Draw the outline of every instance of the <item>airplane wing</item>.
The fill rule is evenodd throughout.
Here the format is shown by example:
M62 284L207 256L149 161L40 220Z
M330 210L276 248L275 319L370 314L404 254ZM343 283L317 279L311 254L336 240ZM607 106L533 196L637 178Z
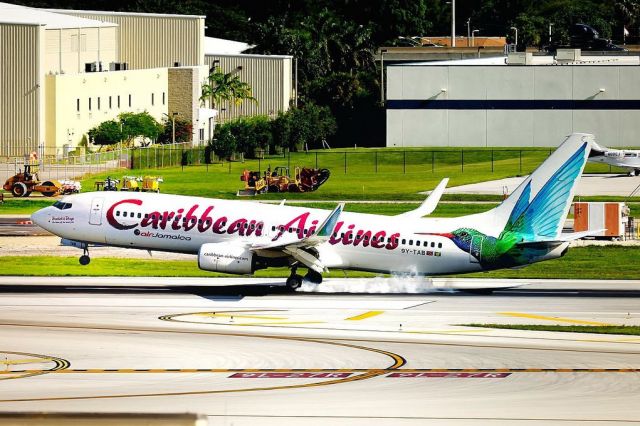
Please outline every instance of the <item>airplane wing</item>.
M266 243L255 243L249 248L254 251L261 250L274 250L281 251L291 256L311 269L319 273L325 272L328 269L320 262L318 258L307 250L324 243L329 240L332 234L339 217L344 207L344 203L340 203L327 217L312 235L306 237L301 239L295 238L293 233L288 235L289 238Z
M396 217L406 219L418 219L431 213L438 207L438 203L443 194L448 182L449 182L449 178L443 178L440 182L436 187L422 203L417 209L412 210L396 215Z

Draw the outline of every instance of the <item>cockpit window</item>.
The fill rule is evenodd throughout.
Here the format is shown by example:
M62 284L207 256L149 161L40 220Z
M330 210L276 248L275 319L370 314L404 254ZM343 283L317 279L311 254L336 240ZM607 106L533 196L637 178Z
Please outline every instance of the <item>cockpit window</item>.
M73 206L72 205L71 203L66 203L61 201L57 201L57 202L53 204L53 208L54 207L61 210L69 209Z

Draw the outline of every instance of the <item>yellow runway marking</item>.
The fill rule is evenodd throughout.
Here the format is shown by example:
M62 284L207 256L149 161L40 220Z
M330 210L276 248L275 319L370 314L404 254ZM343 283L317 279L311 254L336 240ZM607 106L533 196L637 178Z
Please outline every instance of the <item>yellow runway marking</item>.
M579 320L567 318L553 317L531 314L515 312L499 312L500 315L525 318L536 319L558 322L562 322L567 323L588 325L601 326L607 326L612 325L607 323Z
M354 321L362 320L376 316L381 314L385 312L383 311L369 311L359 315L344 319Z
M25 359L5 360L1 360L0 358L0 364L9 365L23 364L38 363L48 362L51 361L51 358L33 358L29 359Z

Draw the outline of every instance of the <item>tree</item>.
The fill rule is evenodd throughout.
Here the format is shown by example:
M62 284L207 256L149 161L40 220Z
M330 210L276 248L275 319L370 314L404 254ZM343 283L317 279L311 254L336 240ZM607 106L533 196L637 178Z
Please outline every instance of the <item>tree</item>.
M120 123L114 120L110 120L100 123L97 127L91 128L88 132L89 139L92 144L99 145L101 150L104 145L112 145L121 141L122 135Z
M237 105L241 105L243 101L247 100L258 103L252 95L252 90L249 84L240 80L239 76L235 72L223 73L220 67L215 67L215 69L211 72L207 78L207 83L203 84L200 99L202 102L211 99L213 108L219 107L222 102L233 102Z
M133 113L129 112L121 113L118 117L122 127L122 136L128 146L132 145L134 138L142 138L142 144L146 146L157 139L160 134L163 130L163 126L156 121L147 111L140 113Z
M231 131L231 126L228 122L219 127L216 137L211 140L210 145L217 156L222 159L225 158L230 158L236 150L236 141L235 137Z
M193 134L193 126L191 121L179 118L175 118L175 142L182 143L191 141ZM158 143L163 144L171 144L173 140L174 121L167 117L162 122L163 129L161 133L158 137Z

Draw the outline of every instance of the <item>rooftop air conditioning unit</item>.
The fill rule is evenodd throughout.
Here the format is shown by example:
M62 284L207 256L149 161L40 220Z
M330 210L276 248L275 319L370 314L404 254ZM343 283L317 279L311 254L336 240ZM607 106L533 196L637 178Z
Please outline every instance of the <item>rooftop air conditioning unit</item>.
M96 62L91 62L89 63L85 63L85 71L86 73L93 72L97 72L98 68L98 63Z
M533 60L533 56L531 52L511 52L508 56L508 65L530 65Z

